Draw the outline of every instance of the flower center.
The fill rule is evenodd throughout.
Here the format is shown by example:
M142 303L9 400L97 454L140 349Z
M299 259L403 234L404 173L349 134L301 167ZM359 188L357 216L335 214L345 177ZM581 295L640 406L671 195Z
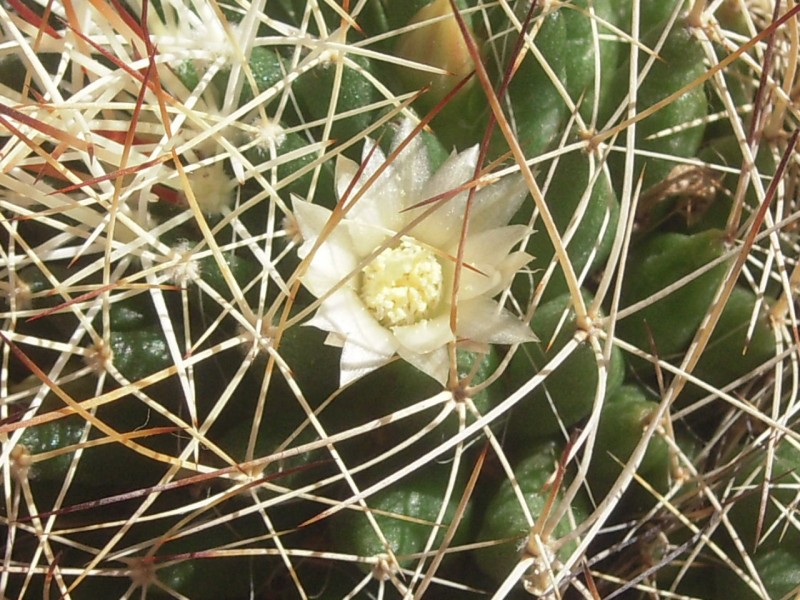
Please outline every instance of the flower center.
M433 253L411 238L403 238L398 247L385 249L369 264L363 269L360 295L362 300L373 315L383 326L390 327L414 324L428 318L436 308L442 295L443 281L442 267Z

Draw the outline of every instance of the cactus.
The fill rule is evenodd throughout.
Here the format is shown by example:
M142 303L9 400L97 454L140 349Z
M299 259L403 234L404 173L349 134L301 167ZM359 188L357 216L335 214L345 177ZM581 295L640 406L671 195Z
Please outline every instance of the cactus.
M797 83L798 6L765 1L545 0L415 0L218 2L214 0L99 0L89 3L8 0L0 4L0 425L4 536L0 598L187 598L718 597L721 589L762 598L797 591L796 457L798 236Z

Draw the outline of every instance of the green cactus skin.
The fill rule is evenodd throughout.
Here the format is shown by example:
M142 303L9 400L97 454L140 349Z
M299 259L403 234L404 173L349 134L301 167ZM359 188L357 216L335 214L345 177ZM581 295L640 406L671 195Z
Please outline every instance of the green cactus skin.
M738 174L717 172L712 166L712 175L719 179L719 187L712 203L697 216L697 221L689 229L690 233L711 228L725 228L732 208L732 198L737 186ZM698 153L698 157L712 165L720 165L724 167L739 169L744 162L741 150L738 142L733 135L711 138ZM755 163L758 173L763 177L762 182L763 188L767 187L768 183L766 179L774 174L776 167L775 158L764 148L760 148L755 157ZM745 196L745 203L748 210L756 210L758 206L758 199L752 184L748 186Z
M521 546L531 531L510 481L504 480L483 511L477 541L509 540L503 543L490 545L473 551L473 556L479 568L497 582L502 581L521 558ZM553 442L546 442L530 447L526 456L521 459L513 470L532 516L536 521L540 518L550 492L546 485L557 468L559 448ZM572 509L575 520L580 523L589 512L584 498L580 497L573 504ZM556 539L565 536L571 529L568 518L564 518L556 526L551 537ZM560 549L559 554L565 558L574 548L574 543L568 543Z
M640 0L639 5L639 31L643 33L663 26L678 5L686 5L686 0ZM613 9L612 16L616 25L628 33L632 30L633 10L633 3L626 0L615 0L612 4Z
M44 498L58 493L68 473L73 471L74 483L67 498L69 503L80 502L156 484L167 467L116 442L109 442L102 445L84 448L75 470L71 471L75 452L65 452L44 460L33 462L26 475L37 492ZM86 422L81 416L72 415L67 417L28 427L24 431L18 443L31 457L80 445L86 428ZM123 414L132 406L123 399L116 405L107 406L97 412L98 418L121 431L123 422L132 418L130 414ZM137 439L140 444L165 450L166 436ZM87 440L98 439L97 433L91 432ZM155 419L147 425L151 427L161 423ZM141 417L142 411L131 410ZM75 393L74 386L70 386L70 392ZM140 419L138 426L145 422Z
M792 596L800 585L800 551L796 545L786 545L757 551L753 559L753 563L766 590L769 598L787 598ZM763 598L763 594L757 593L730 569L719 568L714 570L715 575L716 593L722 593L731 598L746 600Z
M513 107L513 114L508 115L515 125L516 136L526 156L535 156L545 151L555 141L568 114L567 106L545 71L533 55L526 55L510 83L504 103ZM567 40L567 24L562 9L542 16L542 24L535 38L536 46L560 81L565 81L569 66L564 51ZM507 143L500 132L496 130L492 145L492 155L498 156L508 151ZM504 68L510 57L501 53ZM498 82L502 80L503 74L502 70L494 76ZM513 46L513 38L508 40L507 53ZM493 66L490 61L489 68Z
M691 89L672 102L638 123L636 131L636 149L681 158L695 156L703 138L704 128L701 119L707 115L708 105L703 85ZM637 90L637 112L643 111L705 74L704 55L701 44L691 33L688 28L677 23L669 33L655 61ZM679 161L638 156L635 162L634 181L638 179L644 169L642 189L646 189L664 180ZM628 61L619 68L612 87L617 93L608 95L599 121L603 124L618 106L628 88L629 66ZM623 157L617 153L611 157L610 164L615 172L614 181L621 180L616 174L622 173ZM662 32L658 29L642 40L651 48L655 46ZM680 127L690 122L698 122L694 127ZM673 128L680 129L667 135L660 134ZM641 60L645 61L647 57L643 55Z
M580 276L591 260L587 276L603 266L610 252L616 230L619 212L619 206L616 195L605 173L592 173L597 176L592 186L581 218L567 246L568 254L576 276ZM545 197L548 208L562 238L581 205L590 182L590 157L579 151L560 156L552 176L549 168L543 169L539 177L543 183L549 179ZM533 227L538 230L529 238L526 251L534 257L528 267L533 273L534 284L541 277L537 275L547 268L553 257L555 251L547 232L543 231L538 221ZM541 298L545 302L567 292L566 281L561 268L556 268L549 280ZM532 294L529 283L524 277L516 277L513 290L519 300L527 300ZM529 202L517 218L524 222Z
M716 388L721 388L759 367L775 356L776 352L775 338L769 318L763 305L757 318L751 339L747 339L747 332L757 300L755 293L744 287L738 286L733 289L707 346L694 369L693 374L697 377ZM681 393L680 402L684 404L707 394L698 388L690 385Z
M620 337L647 352L651 352L651 337L660 358L669 358L686 349L704 317L727 270L727 264L723 261L674 292L619 321L618 330ZM726 249L725 234L717 229L691 235L668 233L655 235L633 251L630 257L624 283L621 306L625 307L649 298L683 277L689 275L714 260L724 255ZM637 368L642 368L641 362L636 360Z
M755 452L738 465L734 490L732 494L736 499L731 508L729 515L741 541L748 550L755 548L758 541L758 550L763 553L784 547L796 549L800 543L800 532L787 522L787 518L783 511L795 502L797 493L798 467L800 463L800 451L788 441L782 440L776 445L770 478L768 482L769 490L762 522L759 518L766 466L766 452ZM761 521L760 537L756 540L756 528Z
M337 65L332 63L321 64L298 77L291 88L303 107L307 121L326 119L331 101ZM366 106L379 101L383 97L365 75L355 68L344 64L339 92L336 104L336 115L361 109ZM375 113L362 110L346 118L338 118L333 123L330 134L332 139L342 142L362 134L375 121ZM350 54L349 58L361 69L371 73L374 69L370 60L362 56Z
M588 342L582 342L574 352L548 376L544 383L535 389L515 407L508 425L508 435L513 444L528 445L533 439L559 434L562 426L569 427L590 413L595 399L598 379L598 366L594 352ZM569 302L568 296L561 296L539 307L531 322L531 328L541 341L522 344L509 365L507 385L514 390L526 382L561 350L576 332L575 316L572 311L561 326L562 315ZM612 351L608 374L606 393L610 393L621 385L625 369L622 353L615 347ZM561 328L554 341L553 335L560 324ZM550 404L551 398L557 414L553 412Z
M449 465L433 465L370 497L368 503L390 547L402 567L410 567L417 560L409 556L423 551L437 516L442 507L449 475ZM365 515L359 510L344 510L331 524L342 551L369 558L387 554L386 549L377 536ZM453 520L464 486L456 485L454 493L450 496L443 522L444 527L439 528L436 546L441 543L447 528ZM463 543L469 528L470 517L468 513L459 525L452 545ZM371 570L372 564L363 563L362 568Z
M601 23L596 20L597 34L592 33L592 19L589 14L590 7L598 18L613 22L615 14L613 0L576 0L562 9L567 31L564 53L567 63L565 87L570 97L576 104L580 103L580 111L583 118L590 123L595 102L603 103L605 97L610 91L615 72L620 59L621 46L617 42L599 39L599 56L596 55L595 35L602 35L608 32ZM599 96L595 97L595 79L599 79Z
M631 384L623 386L607 398L601 413L589 476L592 492L597 497L604 497L611 488L625 463L629 460L644 431L650 425L659 405L642 389ZM661 491L668 478L670 466L669 446L657 432L651 439L637 472L646 481Z

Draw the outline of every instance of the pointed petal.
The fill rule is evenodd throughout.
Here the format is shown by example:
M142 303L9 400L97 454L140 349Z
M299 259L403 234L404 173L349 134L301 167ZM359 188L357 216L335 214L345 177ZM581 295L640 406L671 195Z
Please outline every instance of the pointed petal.
M449 370L449 364L448 355L446 347L443 347L426 354L418 354L402 348L398 349L398 354L413 366L437 381L444 387L447 381Z
M346 340L342 336L335 332L331 332L325 337L324 344L331 347L342 348L344 345ZM311 321L301 324L304 326L308 326L312 325Z
M476 233L506 225L519 210L528 193L527 187L521 176L516 175L505 177L487 187L483 188L477 192L471 212L470 231Z
M510 285L514 277L532 258L529 254L522 252L517 252L511 254L501 261L499 265L481 264L475 265L476 271L465 267L462 273L459 291L459 302L469 301L482 295L491 299Z
M320 233L332 215L332 212L326 208L314 204L293 196L292 203L293 213L302 237L304 241L315 239Z
M341 225L347 230L350 239L350 243L355 253L359 258L363 258L369 255L382 245L394 232L381 227L360 221L344 220Z
M364 180L370 178L386 161L386 156L376 142L370 138L366 138L362 152L362 163L364 166L362 176Z
M518 272L530 262L534 258L529 253L519 251L511 254L498 266L498 270L502 274L499 288L488 294L490 297L495 295L510 284Z
M413 235L424 242L441 248L450 246L460 233L462 226L468 192L465 191L449 199L440 201L441 205L421 223L413 229ZM458 188L473 177L479 149L476 146L458 154L451 155L423 188L421 201ZM411 220L431 207L427 206L408 212L408 219Z
M401 347L405 348L415 353L424 354L429 353L455 339L449 324L449 314L445 314L433 319L421 321L412 325L394 327L392 330Z
M307 323L325 331L336 334L345 340L345 344L355 344L370 349L379 354L391 356L395 353L398 344L391 332L382 326L374 319L353 290L345 288L335 292L324 300L315 314Z
M403 210L403 191L397 171L392 164L388 165L379 178L366 189L362 189L369 179L386 160L382 151L376 147L375 153L367 159L368 151L375 143L371 140L366 140L364 157L367 162L355 185L351 187L351 183L356 176L359 168L357 164L345 158L337 159L336 174L337 198L342 199L345 193L350 190L346 206L346 217L351 220L358 220L395 231L399 230L404 222Z
M459 303L458 316L458 336L464 338L481 342L501 344L511 344L537 340L529 326L488 298L481 297L465 302Z
M403 209L422 200L422 192L431 175L428 153L421 135L416 135L407 145L399 155L394 165L397 173L400 188L403 192ZM401 121L393 141L393 151L408 138L415 127L415 122L407 118Z
M318 247L307 269L301 277L301 283L316 297L320 297L339 284L345 279L350 278L344 285L345 288L353 288L355 284L353 273L358 263L358 257L351 245L349 236L342 229L335 229L329 236L327 240ZM313 246L313 240L309 240L298 250L298 254L302 259L310 252Z
M464 302L483 295L491 296L495 295L494 290L501 286L502 280L502 273L498 271L495 265L483 263L484 264L470 264L469 267L465 265L462 269L458 296L459 302Z
M430 178L425 187L425 192L428 196L432 196L443 193L456 188L473 178L479 154L479 147L476 145L457 154L451 154L434 175Z
M317 249L300 281L316 298L326 294L329 290L351 274L357 265L358 259L350 237L343 227L334 227ZM295 198L293 205L295 218L304 241L298 250L298 256L304 260L315 246L321 232L325 227L332 213L327 209ZM353 286L352 280L347 285Z
M355 162L343 155L339 154L336 159L335 170L335 174L336 194L337 200L341 201L345 194L346 194L358 172L359 165ZM350 193L352 195L356 190L356 186L354 186Z
M479 263L498 264L507 256L511 249L528 235L532 229L524 225L513 225L481 231L473 231L471 226L464 247L464 262L469 263ZM452 250L453 255L457 252L457 247Z
M340 388L364 376L386 364L391 360L393 354L387 355L379 352L375 352L358 344L345 343L342 349L340 364Z
M459 301L465 301L480 295L494 296L511 282L517 270L529 262L530 256L523 252L508 254L512 247L525 237L530 230L527 226L519 225L498 228L477 233L467 238L464 253L464 266L462 270L459 291ZM457 249L453 248L452 253L456 253Z

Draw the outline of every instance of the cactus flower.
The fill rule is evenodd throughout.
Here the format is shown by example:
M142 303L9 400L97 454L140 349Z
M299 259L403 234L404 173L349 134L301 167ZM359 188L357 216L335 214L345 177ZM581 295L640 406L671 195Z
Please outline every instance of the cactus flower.
M454 341L509 344L536 339L528 326L493 299L512 282L514 274L532 259L528 253L512 250L530 231L526 225L507 225L527 194L520 177L508 176L488 182L475 194L464 250L458 292L456 330L451 329L454 278L468 191L456 191L473 178L478 158L478 146L450 156L434 174L423 142L417 136L404 148L362 195L358 196L365 183L387 160L373 140L366 140L362 166L341 156L336 167L336 191L341 206L345 207L345 216L333 225L334 212L295 197L294 214L303 242L299 250L300 257L308 260L300 281L322 303L308 324L329 332L326 343L342 347L340 379L342 386L384 365L397 355L444 385L448 374L447 344ZM409 136L414 124L405 120L395 138L397 144ZM432 205L424 201L439 197L432 212Z

